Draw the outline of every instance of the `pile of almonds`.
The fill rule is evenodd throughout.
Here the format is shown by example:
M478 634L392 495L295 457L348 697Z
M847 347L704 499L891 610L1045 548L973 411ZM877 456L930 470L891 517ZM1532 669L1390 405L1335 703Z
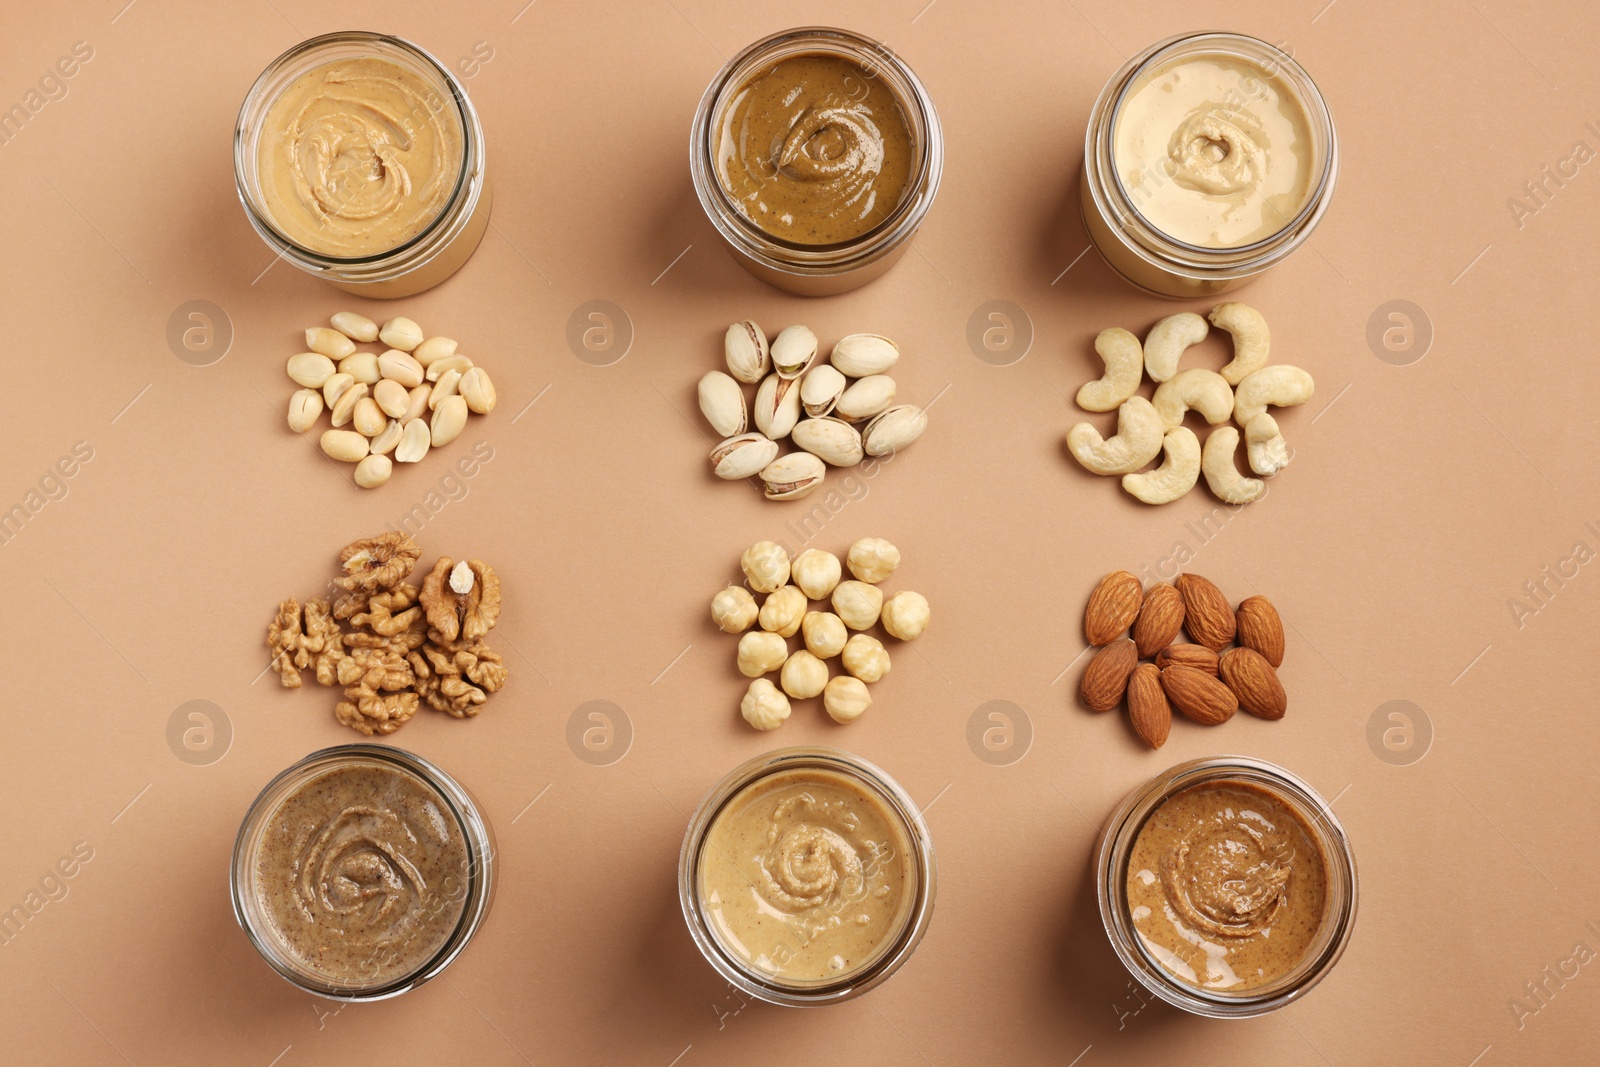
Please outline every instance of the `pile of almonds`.
M321 433L320 448L332 459L356 464L354 479L362 488L377 488L390 478L394 463L414 463L462 434L469 413L488 414L497 404L497 392L487 372L457 350L457 341L446 337L426 337L415 321L397 316L380 325L354 312L341 312L331 316L331 327L315 326L304 331L307 350L288 358L287 374L300 388L290 399L287 421L291 430L301 434L315 426L326 407L333 427ZM377 342L386 347L380 352L357 349L357 342Z
M1284 657L1285 638L1281 617L1266 596L1251 596L1233 609L1215 584L1196 574L1181 574L1172 584L1158 583L1145 590L1136 575L1119 569L1103 578L1087 602L1084 625L1089 644L1100 647L1084 672L1079 689L1083 700L1094 712L1110 711L1126 697L1132 728L1151 748L1161 748L1169 735L1172 707L1201 725L1217 725L1230 719L1239 708L1266 720L1282 719L1288 699L1276 672ZM1174 643L1181 629L1193 643Z
M899 360L899 349L893 341L877 334L853 333L836 342L826 362L818 364L818 338L804 325L787 326L770 343L759 325L747 320L730 325L725 336L725 357L729 372L710 371L698 382L698 400L703 415L722 439L709 455L713 471L721 479L736 480L759 476L768 500L798 499L812 493L823 483L827 466L854 467L867 457L886 456L912 444L926 428L927 415L920 407L895 403L896 383L885 373ZM787 437L801 450L780 456L780 442ZM741 383L758 386L749 407ZM752 413L757 432L748 432Z

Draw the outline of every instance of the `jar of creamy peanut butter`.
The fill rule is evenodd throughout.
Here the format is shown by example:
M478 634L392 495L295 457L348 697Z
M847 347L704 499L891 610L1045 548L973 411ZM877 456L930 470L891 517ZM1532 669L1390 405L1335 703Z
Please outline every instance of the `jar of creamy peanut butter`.
M1205 33L1169 38L1133 57L1109 80L1090 113L1080 185L1081 212L1091 240L1108 265L1133 284L1158 295L1181 298L1206 296L1235 288L1281 261L1305 242L1327 209L1338 173L1338 140L1330 112L1312 79L1288 53L1255 38L1230 33Z
M679 898L690 933L706 959L729 982L752 997L783 1006L817 1006L852 999L888 979L910 957L928 928L936 892L933 847L920 812L903 789L880 769L854 755L827 748L789 748L768 753L734 768L704 799L692 818L679 856Z
M305 40L272 62L252 86L241 108L233 141L237 192L254 229L279 257L347 292L380 299L408 296L439 284L461 267L476 249L487 227L491 202L482 125L460 81L428 52L401 38L351 30Z
M401 995L438 975L464 950L487 914L493 891L495 855L491 829L465 788L437 766L405 750L365 743L336 746L311 754L279 774L261 791L242 821L233 852L229 884L235 916L254 948L279 975L305 992L340 1001L373 1001Z
M692 181L703 209L742 267L769 284L804 296L824 296L854 289L880 276L905 252L933 202L942 175L943 135L932 100L912 70L882 43L841 29L810 27L785 31L755 42L728 61L702 96L691 129L690 158Z
M1331 807L1307 783L1280 767L1247 756L1221 756L1178 764L1130 792L1103 823L1097 846L1097 895L1102 920L1115 951L1136 980L1154 995L1190 1013L1216 1018L1241 1018L1267 1014L1299 999L1329 973L1343 953L1354 926L1358 894L1357 870L1350 843Z

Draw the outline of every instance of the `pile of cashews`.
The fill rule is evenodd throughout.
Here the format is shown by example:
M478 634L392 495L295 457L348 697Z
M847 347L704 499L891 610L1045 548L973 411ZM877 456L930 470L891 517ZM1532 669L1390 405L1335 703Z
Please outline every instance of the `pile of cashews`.
M1232 335L1234 359L1219 371L1199 368L1176 369L1185 350L1208 336L1207 319L1188 311L1165 317L1151 328L1142 345L1137 337L1121 327L1104 330L1095 339L1095 350L1106 366L1102 378L1084 385L1075 396L1079 407L1090 412L1118 411L1116 434L1107 439L1089 422L1078 423L1067 433L1067 447L1083 468L1100 475L1121 475L1124 490L1147 504L1166 504L1188 493L1203 473L1210 490L1227 504L1247 504L1265 494L1264 478L1278 474L1289 462L1291 453L1269 408L1302 405L1314 394L1314 380L1303 368L1287 365L1267 365L1270 337L1266 321L1256 309L1237 302L1219 304L1209 314L1210 323ZM1202 448L1194 432L1182 425L1186 412L1196 410L1212 428ZM1245 477L1235 464L1242 428L1250 470L1262 478ZM1158 385L1150 401L1137 394L1145 374ZM1140 470L1164 452L1162 462L1151 471Z

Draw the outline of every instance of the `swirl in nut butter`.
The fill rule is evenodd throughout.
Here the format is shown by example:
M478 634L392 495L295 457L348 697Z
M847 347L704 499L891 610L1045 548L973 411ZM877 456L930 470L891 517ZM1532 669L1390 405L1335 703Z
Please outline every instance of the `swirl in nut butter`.
M850 777L817 768L777 772L751 783L729 800L713 821L699 859L698 888L713 931L721 945L751 968L792 986L842 981L874 963L893 946L906 925L917 885L904 823L872 790Z
M1166 970L1186 982L1209 989L1243 992L1267 985L1292 972L1306 957L1323 922L1326 876L1323 854L1301 815L1280 798L1256 786L1230 781L1197 785L1166 799L1141 828L1129 858L1127 891L1131 917L1147 952Z
M718 118L717 168L724 189L751 223L773 237L803 245L823 245L849 241L878 226L895 211L908 185L913 158L911 134L899 100L878 76L842 56L802 55L780 61L741 86Z
M451 198L463 163L463 133L454 100L417 74L380 57L364 57L327 63L302 74L275 99L265 119L258 149L260 183L267 211L278 230L295 244L314 253L337 258L354 258L385 253L416 237L435 220Z
M372 765L337 768L307 781L286 798L272 817L256 858L256 887L281 949L307 971L334 985L370 985L404 978L422 969L448 941L462 915L468 878L467 848L461 827L431 787L398 768Z

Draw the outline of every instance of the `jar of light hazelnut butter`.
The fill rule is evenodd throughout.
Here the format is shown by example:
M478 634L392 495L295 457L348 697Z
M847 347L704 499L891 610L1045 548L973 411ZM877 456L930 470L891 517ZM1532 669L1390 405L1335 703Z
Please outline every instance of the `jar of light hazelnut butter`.
M273 61L251 87L240 110L233 142L236 189L253 228L279 257L345 291L373 298L405 297L441 283L463 265L481 241L491 211L483 128L460 81L427 51L398 37L348 30L306 40Z
M383 745L349 744L317 751L282 772L263 789L242 821L232 857L230 888L235 916L253 946L279 975L305 992L340 1001L373 1001L398 996L435 977L464 950L487 914L493 891L494 846L491 830L468 792L444 771L413 753Z
M757 41L729 60L703 94L693 121L690 146L691 176L701 207L742 266L767 283L799 295L822 296L854 289L880 276L904 253L934 200L942 173L943 135L932 100L912 70L882 43L841 29L814 27L788 30Z
M1338 173L1338 143L1331 114L1311 77L1286 51L1251 37L1228 33L1203 33L1165 39L1129 60L1105 85L1090 114L1080 186L1082 215L1091 240L1107 263L1130 282L1157 295L1185 298L1209 295L1235 288L1284 259L1305 242L1327 209Z
M757 999L784 1006L818 1006L852 999L886 980L910 957L928 928L935 896L935 862L926 824L909 796L884 771L853 755L827 748L789 748L768 753L736 767L704 799L691 820L679 856L679 898L691 935L707 960L730 984Z
M1157 997L1191 1013L1220 1019L1259 1016L1295 1002L1327 975L1343 953L1354 926L1359 891L1355 861L1346 834L1330 806L1306 783L1281 767L1249 757L1221 756L1178 764L1130 792L1105 821L1097 846L1097 894L1102 920L1115 951L1136 980Z

